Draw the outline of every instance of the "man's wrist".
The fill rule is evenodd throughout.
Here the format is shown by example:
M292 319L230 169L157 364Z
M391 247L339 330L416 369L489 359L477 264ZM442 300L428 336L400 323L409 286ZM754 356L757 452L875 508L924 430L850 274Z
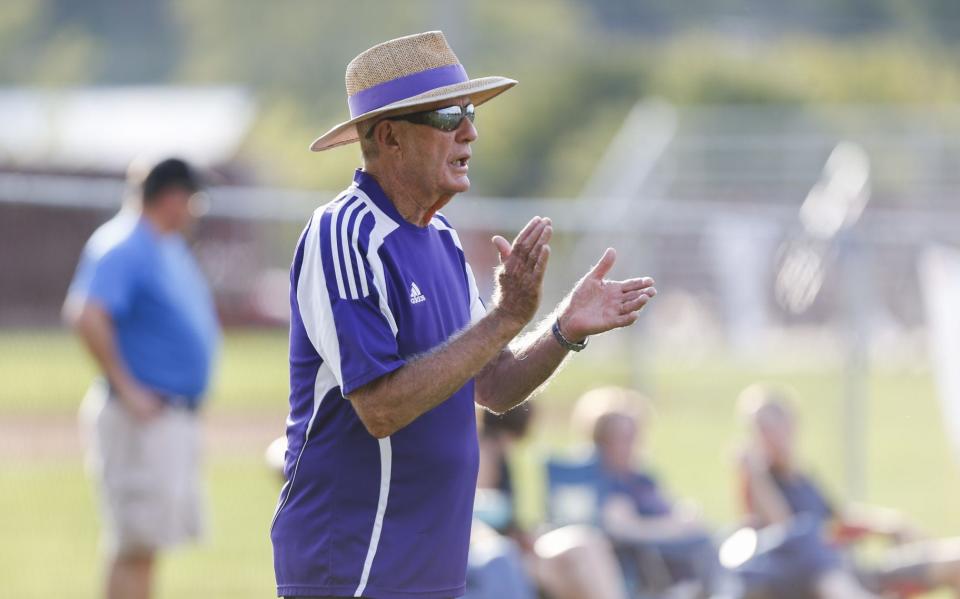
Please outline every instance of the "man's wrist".
M574 344L582 344L586 342L588 335L577 333L575 331L571 331L569 325L569 319L564 314L560 314L557 318L556 323L560 333L565 339Z
M488 317L495 323L497 331L503 335L508 343L521 332L528 322L505 310L499 307L496 307L488 313Z
M559 318L552 324L552 333L557 342L565 349L569 351L578 352L586 348L588 339L586 338L579 342L573 342L564 335L561 329Z

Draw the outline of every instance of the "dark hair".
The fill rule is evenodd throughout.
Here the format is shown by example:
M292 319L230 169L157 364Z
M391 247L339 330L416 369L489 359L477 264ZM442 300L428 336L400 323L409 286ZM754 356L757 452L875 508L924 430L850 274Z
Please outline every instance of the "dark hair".
M500 415L484 410L482 417L482 426L481 433L485 436L496 436L500 434L510 434L520 438L524 437L529 427L532 415L532 407L528 402Z
M199 191L202 186L198 177L191 167L183 160L175 158L170 158L160 162L151 169L143 180L141 186L142 197L144 205L150 204L158 198L162 192L174 187L184 189L191 192Z

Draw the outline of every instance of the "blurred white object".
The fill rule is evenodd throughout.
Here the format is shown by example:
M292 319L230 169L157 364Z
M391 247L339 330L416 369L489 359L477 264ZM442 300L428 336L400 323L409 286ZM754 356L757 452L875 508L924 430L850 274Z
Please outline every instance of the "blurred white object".
M285 435L277 438L269 444L265 452L265 460L268 467L279 474L283 476L285 464L285 456L287 448L287 440Z
M755 555L758 547L758 535L755 529L748 527L744 527L736 531L721 544L719 551L719 560L722 566L728 569L732 570L741 566Z
M824 167L821 179L810 191L800 210L800 219L807 233L817 238L826 239L832 238L843 228L851 226L857 222L869 199L870 164L868 156L861 146L850 142L840 142L832 151Z
M810 190L799 211L799 219L803 232L798 236L785 242L780 251L780 265L775 282L775 296L782 307L795 314L803 313L809 308L821 290L826 270L836 256L835 240L839 233L857 223L870 198L870 161L866 152L860 145L845 141L837 144L828 158L818 181Z
M134 158L140 157L151 162L173 155L181 157L200 167L209 167L224 163L234 158L253 121L256 107L251 94L243 88L225 86L213 87L123 86L52 90L20 88L0 89L0 161L11 164L53 166L78 170L95 170L123 172Z
M960 286L960 250L941 246L930 246L919 258L919 275L926 313L929 350L944 417L944 424L957 457L960 458L960 368L957 363L960 353Z

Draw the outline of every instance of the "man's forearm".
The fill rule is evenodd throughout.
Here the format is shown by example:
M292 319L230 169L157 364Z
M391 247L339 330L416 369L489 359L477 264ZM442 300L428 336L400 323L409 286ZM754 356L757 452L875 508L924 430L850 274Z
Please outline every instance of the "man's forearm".
M361 420L371 434L379 438L391 435L451 396L472 378L503 349L522 327L496 311L492 311L474 325L438 349L411 361L402 367L350 393L348 398L353 404Z
M749 490L753 504L753 509L766 525L787 522L792 516L792 511L770 475L767 467L760 463L747 463L745 467L745 473L748 478Z
M113 387L122 390L131 384L132 379L120 358L116 349L114 328L109 315L100 307L88 302L69 318L71 324L98 365L102 373Z
M503 413L522 403L544 385L563 363L569 353L554 337L551 328L555 318L551 315L540 324L535 331L518 339L491 361L477 377L476 402L496 413Z

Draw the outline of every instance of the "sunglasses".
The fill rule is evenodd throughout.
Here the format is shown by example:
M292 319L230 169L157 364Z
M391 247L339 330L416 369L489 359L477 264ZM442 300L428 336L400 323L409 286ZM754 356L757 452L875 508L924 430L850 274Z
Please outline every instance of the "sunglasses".
M445 132L450 132L456 130L464 119L468 119L471 123L475 121L475 106L470 103L464 106L455 105L432 110L410 113L387 117L381 120L400 120L423 125L427 125ZM367 131L367 138L372 138L375 125Z

